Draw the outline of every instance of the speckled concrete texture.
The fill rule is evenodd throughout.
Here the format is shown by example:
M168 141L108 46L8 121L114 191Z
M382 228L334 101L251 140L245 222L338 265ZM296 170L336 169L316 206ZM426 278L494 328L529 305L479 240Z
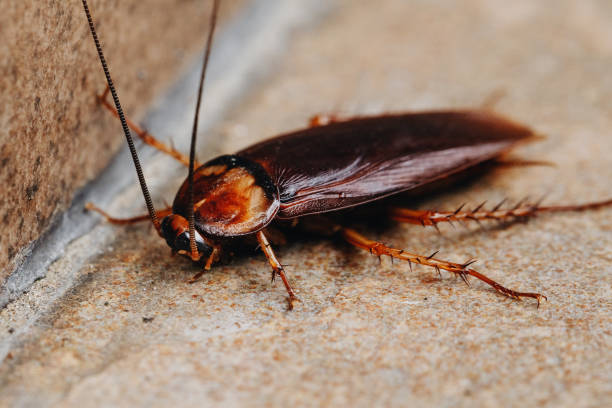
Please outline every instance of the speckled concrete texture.
M430 229L401 224L382 229L358 225L363 234L425 255L439 249L439 257L454 261L477 258L476 269L512 288L540 291L550 299L537 310L533 302L506 299L477 281L469 289L460 281L427 269L376 258L329 238L294 239L277 249L301 300L293 311L287 311L283 286L269 283L270 270L263 255L249 250L226 265L218 265L193 286L184 281L198 270L186 260L170 257L166 244L146 225L118 228L102 224L66 249L66 253L30 291L1 311L0 329L6 354L0 369L0 406L545 406L590 407L612 405L612 208L583 213L546 215L524 223L455 229L442 227L441 235ZM612 101L612 5L607 1L401 1L361 2L340 0L337 11L312 29L299 32L274 76L240 102L211 131L223 141L220 150L228 153L266 137L303 126L314 113L331 112L345 115L449 107L476 107L498 90L506 93L494 108L548 136L515 152L518 157L557 163L555 167L527 167L497 170L465 187L406 204L420 208L453 209L462 204L546 195L546 203L574 203L611 197ZM118 197L109 211L127 216L142 210L137 186ZM91 249L97 234L115 234L96 249L100 254L83 268L72 270L72 259ZM44 302L68 270L77 282L60 300ZM166 183L153 180L156 197L171 201L183 174ZM153 176L163 177L161 167Z
M0 236L0 285L22 260L30 244L48 229L53 220L68 207L76 191L97 175L124 142L116 133L117 123L100 110L95 101L95 94L103 91L105 84L83 13L80 1L49 1L42 4L35 1L10 1L4 6L0 18L0 119L0 184L2 188L0 199L0 220L3 232ZM199 0L178 1L170 8L167 1L123 1L105 0L91 2L92 11L127 112L138 119L156 95L167 86L201 47L209 8ZM232 0L224 5L224 15L229 17L241 2Z

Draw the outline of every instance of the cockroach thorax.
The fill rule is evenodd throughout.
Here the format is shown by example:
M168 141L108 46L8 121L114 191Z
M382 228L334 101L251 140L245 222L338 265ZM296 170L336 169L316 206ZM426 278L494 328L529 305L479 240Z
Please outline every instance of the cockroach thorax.
M227 237L244 235L256 232L262 229L273 219L277 212L280 204L278 191L272 180L261 165L239 156L231 156L227 155L215 159L199 167L194 174L194 208L196 228L202 234L209 237ZM178 192L173 205L173 212L187 218L189 202L188 195L188 181L186 180L181 187Z

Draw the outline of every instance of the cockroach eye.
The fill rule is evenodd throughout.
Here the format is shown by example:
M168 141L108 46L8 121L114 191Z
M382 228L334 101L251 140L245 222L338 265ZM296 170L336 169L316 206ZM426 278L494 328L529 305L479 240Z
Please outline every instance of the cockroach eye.
M188 221L182 216L171 214L163 219L161 225L161 232L167 243L173 250L181 254L187 254L191 252L190 246ZM195 239L198 252L204 257L207 257L212 252L212 248L207 244L199 233L195 230Z

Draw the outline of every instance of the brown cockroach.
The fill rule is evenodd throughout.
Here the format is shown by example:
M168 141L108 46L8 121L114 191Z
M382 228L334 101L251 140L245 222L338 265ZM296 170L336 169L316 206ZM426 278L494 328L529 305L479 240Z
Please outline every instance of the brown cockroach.
M529 128L484 110L454 110L361 117L339 120L332 118L325 123L315 117L309 128L274 137L246 148L231 155L223 155L196 167L195 146L202 92L220 0L214 0L199 86L189 158L158 141L125 118L102 51L86 1L82 0L92 34L108 84L107 92L99 99L120 119L134 162L149 215L127 219L115 219L88 203L88 208L101 212L111 223L126 224L150 219L159 235L166 240L173 252L204 264L203 270L192 278L191 283L218 260L223 249L241 238L255 238L272 266L272 280L278 274L288 293L291 306L297 298L266 236L269 225L284 220L343 210L418 188L464 173L480 164L497 159L521 143L533 140L537 136ZM482 205L469 211L462 207L450 212L394 208L389 212L392 220L428 226L459 221L502 220L524 219L545 212L578 211L612 205L612 199L580 205L560 206L544 206L522 202L511 208L496 207L486 211ZM188 176L179 189L171 208L155 212L128 127L133 128L144 141L189 166ZM425 256L390 247L367 238L350 227L330 221L326 227L356 247L364 249L379 257L383 255L453 273L467 283L469 275L485 282L498 292L513 299L534 298L538 304L547 297L539 293L516 291L505 287L470 267L474 260L458 263L437 259L435 254ZM114 108L105 100L109 90L114 102Z

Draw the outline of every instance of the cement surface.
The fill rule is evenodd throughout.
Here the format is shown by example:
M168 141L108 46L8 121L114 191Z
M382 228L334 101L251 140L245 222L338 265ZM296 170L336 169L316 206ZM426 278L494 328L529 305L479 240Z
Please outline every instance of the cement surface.
M511 406L609 406L612 402L612 208L582 213L545 215L524 223L464 230L441 226L442 236L430 229L401 224L382 231L360 226L360 231L375 239L424 254L440 249L438 257L454 261L477 258L476 269L512 288L543 292L549 299L537 310L533 302L508 300L475 280L472 287L429 269L377 259L329 238L294 240L276 249L302 301L287 312L283 286L269 283L269 268L264 257L254 251L215 268L192 286L184 281L198 270L186 260L169 257L167 245L146 225L118 228L103 224L65 249L66 253L30 291L0 312L4 358L0 372L0 405L13 406ZM453 107L477 107L497 90L505 93L494 109L547 135L545 140L520 148L517 157L555 162L556 167L525 167L495 171L471 185L414 203L420 208L453 209L460 205L546 195L545 203L572 203L609 198L611 190L612 67L612 8L608 1L471 1L467 2L386 0L378 3L346 1L320 24L291 37L286 57L273 67L278 71L237 104L207 132L221 139L220 152L231 152L266 137L304 126L312 114L329 112L347 115ZM156 197L170 201L184 175L178 172L166 183L162 161L151 176ZM107 207L115 214L128 216L142 210L136 185ZM65 295L46 303L68 273L73 280ZM75 269L73 259L93 249L100 255Z

